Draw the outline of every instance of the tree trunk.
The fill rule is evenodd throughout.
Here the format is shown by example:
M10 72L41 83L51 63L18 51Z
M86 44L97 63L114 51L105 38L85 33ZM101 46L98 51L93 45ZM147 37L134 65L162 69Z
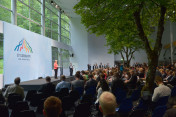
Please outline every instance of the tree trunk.
M158 55L154 54L154 51L152 54L151 52L149 56L148 54L148 70L146 80L146 84L148 88L149 86L149 91L152 92L153 92L154 82L156 70L156 68L158 64Z

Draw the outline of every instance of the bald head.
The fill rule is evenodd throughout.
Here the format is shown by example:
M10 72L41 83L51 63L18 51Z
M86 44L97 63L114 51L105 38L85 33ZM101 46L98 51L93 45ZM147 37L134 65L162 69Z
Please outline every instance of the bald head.
M99 100L100 105L100 109L104 116L105 115L114 114L115 112L115 110L117 106L116 99L114 95L112 93L108 92L103 92L100 97Z

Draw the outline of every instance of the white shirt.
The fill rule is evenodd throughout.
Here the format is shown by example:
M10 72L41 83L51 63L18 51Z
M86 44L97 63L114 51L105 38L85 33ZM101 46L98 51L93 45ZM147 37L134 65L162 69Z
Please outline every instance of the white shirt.
M152 100L153 102L157 102L159 99L160 98L166 96L170 96L171 94L171 89L163 84L159 84L159 86L158 87L154 89L154 94L153 92Z

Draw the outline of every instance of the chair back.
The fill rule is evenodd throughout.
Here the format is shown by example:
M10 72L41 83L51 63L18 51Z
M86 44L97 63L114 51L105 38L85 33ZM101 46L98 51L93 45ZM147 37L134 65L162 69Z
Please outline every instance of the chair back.
M59 92L59 98L62 99L64 97L69 95L69 89L67 88L61 88L61 90Z
M76 91L74 90L70 92L69 95L71 97L75 100L73 101L77 101L79 98L79 93Z
M34 107L38 106L38 105L40 101L40 100L44 98L44 96L41 92L40 94L37 94L33 95L33 96L31 100L30 105Z
M96 87L94 86L90 87L86 90L86 95L92 95L94 97L96 93Z
M78 105L75 109L75 111L73 117L89 117L91 113L90 106L88 103L82 103Z
M176 96L176 86L174 86L171 91L171 97L172 97Z
M36 112L37 112L41 114L43 113L44 105L44 101L47 99L45 98L44 98L40 100L38 105L37 108Z
M20 112L20 116L18 117L36 117L35 112L32 110L25 110Z
M155 108L152 114L152 117L163 117L164 114L167 109L167 106L165 105L163 106L159 106Z
M169 96L163 96L165 97L161 97L156 103L156 106L155 107L159 106L163 106L167 104Z
M11 94L9 94L8 99L8 106L11 110L12 109L15 107L16 102L21 101L23 100L21 96L19 94L13 93Z
M35 90L29 90L26 95L25 101L26 100L27 101L31 101L32 98L36 93L37 95L37 91Z
M19 115L20 111L27 110L29 110L29 107L27 102L25 101L18 101L17 103L16 101L15 108L12 109L11 117L19 117Z
M76 90L79 94L80 97L83 95L84 89L83 87L77 87L73 90Z
M3 115L3 117L9 117L9 114L8 107L3 104L0 104L0 115Z
M70 108L74 107L74 101L72 97L68 96L64 97L63 96L62 103L62 108L65 112L65 110L69 110Z

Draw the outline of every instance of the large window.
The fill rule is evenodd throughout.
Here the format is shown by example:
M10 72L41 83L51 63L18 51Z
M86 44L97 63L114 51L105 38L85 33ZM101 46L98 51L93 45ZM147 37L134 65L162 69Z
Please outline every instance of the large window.
M70 43L70 20L65 14L61 14L61 42L62 42L67 45L70 45L71 41Z
M70 60L70 55L68 50L61 49L61 55L62 53L61 60L63 66L61 67L65 68L69 68Z
M42 16L41 11L41 4L40 0L17 0L17 25L28 30L30 30L37 33L41 34L41 14Z
M0 74L3 74L3 35L4 34L0 33Z
M59 26L59 13L58 9L57 9L46 1L45 4L45 34L46 36L51 38L55 40L56 40L60 39L59 28L60 24Z
M59 60L59 55L58 48L54 47L52 47L52 69L54 69L54 64L55 60L58 60L58 65L60 65Z
M11 0L0 0L0 20L5 21L11 23L11 11L12 13L11 8Z

